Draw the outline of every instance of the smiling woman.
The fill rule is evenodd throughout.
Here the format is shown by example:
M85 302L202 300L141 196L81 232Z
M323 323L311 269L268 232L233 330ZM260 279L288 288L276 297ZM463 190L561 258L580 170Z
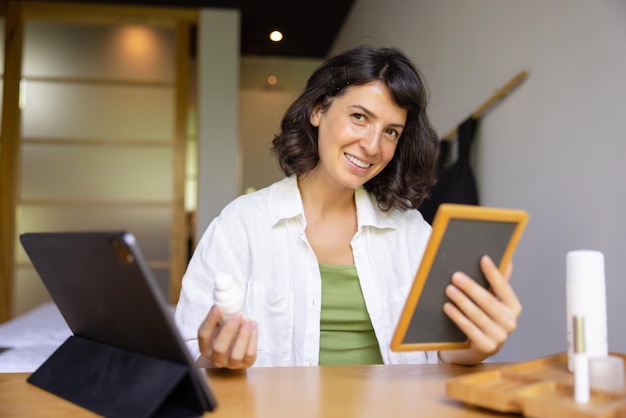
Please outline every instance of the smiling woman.
M227 205L206 231L189 263L175 315L182 333L200 365L234 368L257 366L275 366L382 363L390 364L438 362L437 352L390 352L391 337L432 229L417 210L435 180L438 140L426 114L427 96L422 78L410 60L398 49L361 46L325 61L314 71L301 95L286 110L279 134L273 139L273 151L286 178L268 187L240 197ZM472 280L460 280L453 301L466 309L454 312L453 322L467 324L468 338L482 343L451 359L463 363L479 363L501 345L509 332L495 319L491 319L494 307L502 317L517 319L519 304L503 275L489 263L484 263L484 273L496 290L493 295ZM244 311L221 323L222 310L215 303L216 276L228 273L246 292Z
M326 183L325 188L330 191L336 187L353 189L366 183L383 170L392 158L407 117L407 111L395 104L387 88L383 83L376 81L361 85L354 85L347 93L336 98L331 106L317 105L311 114L311 125L318 128L318 151L320 155L319 164L301 179L300 186L301 192L306 189L305 183L315 178ZM323 175L331 176L326 180L318 177Z
M291 104L283 120L282 131L274 141L274 150L285 174L302 176L315 169L320 161L320 152L324 129L330 129L332 122L319 129L317 119L332 108L350 107L344 113L354 120L349 126L361 129L358 135L363 135L364 129L371 130L360 143L367 148L381 144L377 135L384 135L387 141L382 142L384 154L388 159L388 140L393 139L393 149L397 148L395 158L376 166L381 173L363 182L364 187L375 196L378 204L384 209L395 207L400 209L417 208L427 195L430 188L435 182L435 161L438 150L438 140L426 113L428 96L422 78L411 61L396 49L360 47L330 59L313 73L303 94ZM339 110L332 110L331 116L339 114ZM363 156L361 152L347 154Z

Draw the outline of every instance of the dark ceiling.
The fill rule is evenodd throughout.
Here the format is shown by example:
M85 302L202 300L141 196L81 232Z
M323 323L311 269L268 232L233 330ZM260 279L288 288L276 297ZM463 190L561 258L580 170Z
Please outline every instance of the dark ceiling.
M267 56L325 58L352 5L355 0L320 0L310 1L288 0L126 0L94 0L93 3L144 5L167 7L216 8L240 9L241 14L241 55L256 55ZM268 36L270 32L277 29L281 30L285 36L279 44L269 40Z

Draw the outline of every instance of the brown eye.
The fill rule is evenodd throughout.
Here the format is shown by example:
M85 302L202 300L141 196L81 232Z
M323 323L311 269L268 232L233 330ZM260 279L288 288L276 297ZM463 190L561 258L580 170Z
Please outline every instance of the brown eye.
M400 135L398 131L390 128L386 130L386 133L389 138L395 141L400 137Z

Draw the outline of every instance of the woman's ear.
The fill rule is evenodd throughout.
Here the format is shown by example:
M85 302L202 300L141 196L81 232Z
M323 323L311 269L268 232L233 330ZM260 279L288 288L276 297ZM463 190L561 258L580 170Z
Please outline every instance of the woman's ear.
M313 109L310 116L310 121L311 125L315 127L319 127L320 120L322 112L321 111L321 105L316 105Z

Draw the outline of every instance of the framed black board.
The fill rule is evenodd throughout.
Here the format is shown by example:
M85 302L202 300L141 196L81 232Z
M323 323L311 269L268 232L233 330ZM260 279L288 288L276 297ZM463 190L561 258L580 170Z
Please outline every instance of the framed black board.
M439 206L432 225L433 229L428 243L392 339L391 346L392 351L443 350L465 348L469 346L468 338L443 312L443 304L449 300L445 294L445 288L450 282L452 274L457 271L462 271L487 288L488 283L479 266L482 255L489 255L503 273L511 259L528 220L528 215L524 210L444 203Z

